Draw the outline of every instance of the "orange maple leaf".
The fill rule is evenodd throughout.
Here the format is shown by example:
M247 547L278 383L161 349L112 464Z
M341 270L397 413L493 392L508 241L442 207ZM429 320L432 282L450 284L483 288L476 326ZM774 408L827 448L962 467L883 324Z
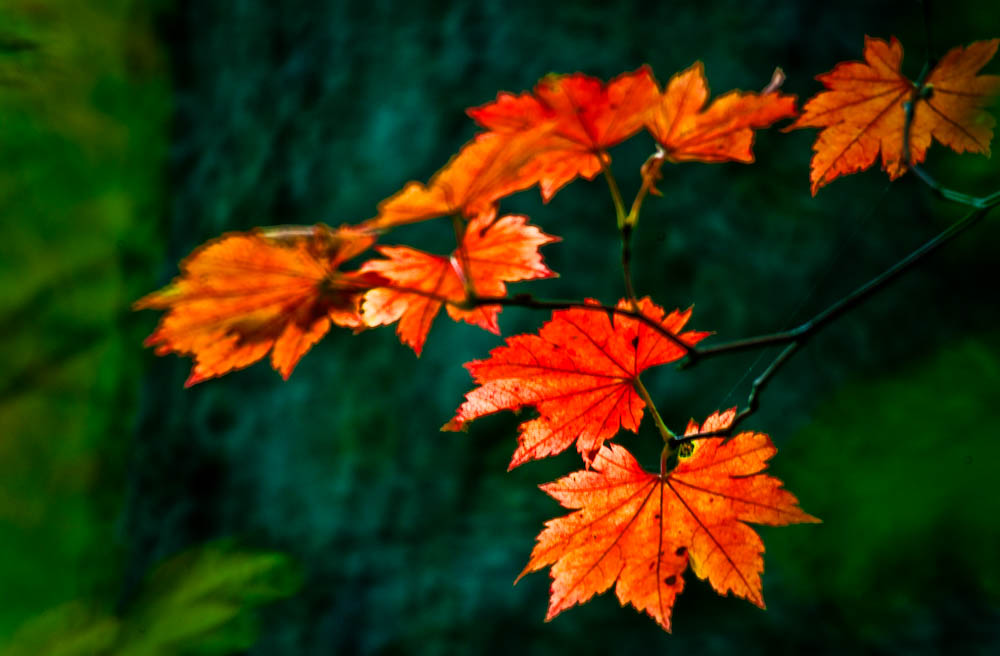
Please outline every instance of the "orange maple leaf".
M547 202L563 186L579 175L587 179L595 177L610 160L605 150L632 136L643 127L645 116L658 100L658 91L650 68L644 66L633 72L621 74L606 85L596 78L579 73L568 75L550 75L540 80L533 92L518 95L502 92L493 102L468 110L468 114L484 127L495 133L514 135L537 129L541 125L551 124L552 131L545 140L539 142L531 170L538 177L543 198Z
M967 47L957 47L948 52L929 73L920 87L901 74L903 47L894 37L889 42L865 36L864 62L842 62L831 71L817 77L827 88L808 101L800 118L786 129L824 127L814 144L810 178L812 194L838 177L868 168L881 151L882 166L892 181L902 175L908 166L903 160L903 137L906 102L915 102L909 140L910 161L915 164L922 162L933 138L957 152L978 152L989 156L994 119L984 108L1000 90L1000 76L975 74L995 55L1000 39L974 42Z
M482 133L468 143L441 169L432 177L428 186L418 182L409 182L403 189L379 204L378 215L362 224L363 229L381 230L449 215L472 217L492 212L498 199L529 187L537 182L537 173L524 169L526 165L544 145L551 128L551 123L544 123L516 135Z
M374 326L399 322L397 332L402 342L410 346L419 357L432 323L442 305L442 299L458 302L466 300L466 283L479 296L502 296L506 294L505 283L556 276L543 262L538 247L560 240L528 224L525 216L508 215L494 221L491 214L484 214L471 220L465 229L461 247L446 258L403 246L376 248L389 259L367 261L360 270L379 275L388 281L387 286L373 289L365 295L363 314L367 325ZM498 305L479 306L468 310L448 304L447 312L455 321L462 320L499 335L497 316L501 309Z
M636 433L642 418L644 405L634 386L639 374L647 368L678 360L686 353L682 347L652 327L633 317L616 313L612 319L603 311L575 308L553 312L551 320L544 324L537 335L520 335L507 338L506 345L492 350L489 359L470 362L465 365L480 386L467 394L456 415L443 429L461 431L470 420L502 410L514 410L534 405L540 417L521 424L518 445L509 468L560 452L575 442L588 465L605 440L612 438L622 427ZM647 297L638 302L640 312L689 345L693 345L709 334L695 331L680 333L692 311L666 313ZM618 307L626 310L631 305L623 299Z
M752 148L755 129L767 127L778 120L796 115L795 96L781 94L773 90L760 94L749 92L731 91L717 98L705 109L709 90L702 63L697 62L686 70L673 76L646 121L647 128L664 150L667 160L712 162L735 161L750 164L754 159Z
M773 525L821 521L799 509L797 498L782 488L781 481L765 473L768 459L777 452L767 434L743 432L730 439L711 438L695 441L692 454L679 460L674 470L655 475L642 469L631 454L620 445L603 446L589 471L578 471L540 488L575 513L548 521L521 576L551 565L552 586L547 619L614 586L620 604L631 603L638 611L645 611L669 632L672 604L684 586L683 574L689 562L696 576L709 582L720 595L731 593L764 608L760 579L764 548L759 535L744 522ZM735 417L735 409L711 415L701 428L691 421L687 435L726 428Z
M194 356L195 362L186 386L250 365L271 352L272 366L286 379L305 352L328 332L331 323L352 328L364 327L359 311L360 298L366 290L385 281L376 274L338 271L338 265L369 248L375 239L370 232L344 227L335 230L321 224L308 228L259 228L247 233L231 232L198 247L180 265L182 275L162 289L135 302L134 309L156 308L168 310L144 345L154 346L158 356L173 352Z

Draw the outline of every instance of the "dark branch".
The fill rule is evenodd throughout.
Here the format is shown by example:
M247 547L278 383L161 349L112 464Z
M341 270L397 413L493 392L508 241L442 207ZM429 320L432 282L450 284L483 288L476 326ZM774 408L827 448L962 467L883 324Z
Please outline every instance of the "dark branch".
M759 395L784 363L819 330L858 305L920 262L932 253L977 223L989 213L991 207L974 210L882 273L807 321L789 331L744 339L712 347L693 349L692 353L702 358L778 345L787 345L769 366L754 382L745 408L739 412L728 429L689 435L677 439L682 442L711 437L729 436L738 425L756 411L759 405ZM696 360L689 355L689 363Z
M401 293L417 295L447 305L466 310L487 305L495 305L550 310L580 309L630 317L645 324L683 350L686 356L694 352L694 347L681 339L678 334L672 332L655 320L634 309L627 309L594 302L542 299L538 299L528 294L520 294L500 297L471 295L467 299L455 300L425 290L394 285L381 285L378 289L389 289Z
M548 300L537 299L527 294L518 294L512 297L487 297L477 296L467 302L474 307L485 305L497 305L556 310L565 309L579 309L604 312L623 316L627 316L642 322L682 349L688 356L695 351L694 347L686 343L676 334L665 328L655 320L635 310L578 301ZM461 307L465 304L450 302L452 304Z
M682 443L712 437L729 437L737 427L759 409L759 399L760 395L780 368L789 360L796 350L801 346L802 342L792 342L785 347L762 374L754 380L747 401L746 407L739 411L732 422L727 428L703 433L696 433L684 436L679 436L673 440L674 444Z

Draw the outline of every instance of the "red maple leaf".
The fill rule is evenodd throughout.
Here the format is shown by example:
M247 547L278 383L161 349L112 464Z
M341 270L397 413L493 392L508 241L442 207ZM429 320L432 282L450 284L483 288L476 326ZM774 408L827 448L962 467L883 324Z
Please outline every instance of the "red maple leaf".
M752 149L754 129L764 128L781 119L796 115L795 96L781 94L774 90L759 94L751 92L731 91L715 99L708 107L704 107L709 96L709 90L702 63L697 62L689 68L673 76L646 121L648 129L664 150L667 160L714 162L732 161L751 163L754 159Z
M446 258L403 246L376 248L387 259L367 261L360 271L377 274L389 281L389 286L373 289L366 294L363 309L365 320L370 327L399 321L397 331L402 342L412 347L419 357L432 322L442 306L442 299L458 302L466 300L466 284L479 296L503 296L506 292L505 282L511 282L551 277L555 275L543 262L538 247L560 240L528 224L525 216L508 215L494 221L489 213L471 220L465 229L461 247ZM481 306L467 310L448 304L447 309L449 316L499 334L497 316L501 308L496 305Z
M598 79L579 73L568 75L550 75L539 81L533 92L518 95L502 92L493 102L468 110L468 114L484 127L495 133L510 135L525 133L544 125L551 125L551 131L544 141L539 142L530 171L538 177L543 198L548 201L561 187L580 175L587 179L595 177L610 160L605 150L632 136L642 128L645 116L658 99L658 91L650 69L644 66L633 72L622 74L606 84Z
M894 37L889 42L865 36L864 62L842 62L831 71L816 77L828 89L817 94L805 104L802 116L788 128L823 127L815 143L810 175L812 195L837 177L869 168L881 151L882 166L892 181L902 175L908 166L903 160L903 138L906 102L915 102L909 140L911 163L923 162L932 138L960 153L966 151L989 154L995 119L983 109L1000 90L1000 75L975 75L995 54L1000 40L977 41L966 47L957 47L948 52L930 72L919 87L901 73L903 47Z
M136 301L134 309L156 308L168 310L144 344L156 347L157 356L172 352L194 356L195 362L186 386L248 366L271 352L271 364L286 380L301 356L329 331L330 323L353 328L363 327L358 305L364 292L385 281L373 273L337 271L340 264L366 250L375 241L372 233L345 227L335 230L321 224L310 228L259 228L247 233L227 233L198 247L180 265L182 274L169 285Z
M668 632L674 599L684 588L683 574L689 563L698 578L706 579L720 595L731 593L764 608L760 579L764 548L759 536L746 522L773 525L820 521L801 510L795 497L782 488L780 480L765 473L768 459L777 452L767 434L743 432L730 439L712 438L695 441L692 454L681 458L674 470L657 474L644 471L626 449L618 445L602 446L589 471L578 471L541 488L574 513L548 521L521 576L551 565L552 586L547 621L573 605L585 602L614 585L618 600L650 615ZM735 417L735 409L713 414L700 428L692 421L686 434L724 429Z
M524 167L543 148L551 128L551 124L542 124L534 128L515 135L490 133L482 133L468 143L440 170L432 177L428 186L418 182L409 182L403 189L379 204L377 216L363 223L361 227L374 230L383 230L397 226L449 215L472 217L493 212L496 200L529 187L537 182L537 173Z
M576 308L554 312L536 335L520 335L507 338L506 345L492 350L489 359L470 362L465 365L480 386L466 395L466 400L444 430L459 430L476 418L502 410L514 410L534 405L540 417L521 424L518 447L509 465L513 468L527 461L559 453L575 441L586 462L590 462L605 440L612 438L622 428L637 432L645 404L634 387L640 373L648 368L677 360L685 355L685 349L649 325L635 318L616 313L612 320L605 311ZM647 297L638 302L639 311L688 345L693 345L709 334L695 331L680 333L692 311L674 311L667 315ZM624 299L618 307L624 309L632 306Z

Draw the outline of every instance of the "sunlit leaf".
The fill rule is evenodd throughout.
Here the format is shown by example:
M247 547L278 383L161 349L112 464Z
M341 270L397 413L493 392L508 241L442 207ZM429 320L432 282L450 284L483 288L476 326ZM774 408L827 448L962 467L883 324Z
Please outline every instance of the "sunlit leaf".
M559 240L526 223L528 217L509 215L493 221L492 215L480 215L466 225L461 247L447 257L430 254L407 247L378 247L377 251L388 258L367 261L360 271L376 274L386 279L391 285L371 290L366 294L363 307L364 319L371 327L400 321L397 330L402 342L412 347L419 357L433 321L445 300L459 302L466 299L466 283L478 296L504 296L507 282L545 278L556 275L543 263L539 247ZM499 334L497 318L501 306L486 305L468 309L447 305L448 316Z
M272 365L286 380L301 357L328 332L331 324L355 328L363 327L359 306L363 293L382 281L376 274L339 271L340 264L367 249L375 241L371 233L350 228L331 229L321 224L310 228L271 228L242 233L228 233L199 247L181 263L182 274L168 286L135 302L135 309L153 308L169 310L145 344L156 348L158 356L173 352L196 358L186 386L253 364L270 352Z
M476 418L503 410L516 410L526 406L536 407L540 417L521 424L518 446L509 467L561 452L575 442L585 461L589 463L605 441L615 436L620 428L637 432L645 404L633 386L639 374L647 368L678 360L686 353L682 347L649 325L635 318L616 313L612 319L603 311L575 308L553 312L551 320L544 324L537 335L520 335L507 338L505 346L494 349L488 359L470 362L465 365L480 386L470 392L454 417L444 428L459 431ZM691 331L681 333L691 314L691 310L666 313L647 297L638 302L640 312L688 345L694 345L709 333ZM623 300L618 307L629 308L628 302Z
M922 163L933 138L959 153L968 151L989 155L995 119L984 109L1000 90L1000 76L976 74L996 53L1000 39L976 42L966 47L957 47L948 52L928 74L921 89L901 73L903 47L894 37L888 42L866 36L864 51L865 62L841 62L832 71L816 77L827 88L806 102L802 116L788 128L823 127L815 143L810 175L812 193L838 177L868 168L880 153L883 168L893 181L906 171L907 163L903 161L903 139L906 103L915 102L909 141L911 162Z
M672 604L684 586L683 574L689 563L696 576L707 580L720 595L732 594L764 607L761 585L763 543L747 522L772 525L820 521L800 510L795 496L781 488L781 481L765 473L768 459L777 452L767 435L745 431L728 440L717 438L697 440L692 455L681 458L675 469L664 474L645 472L627 450L619 445L602 446L589 471L578 471L541 488L574 513L548 521L521 576L550 565L553 580L547 619L614 586L619 601L646 612L669 632ZM687 434L724 428L732 422L736 410L710 416L701 427L691 422Z

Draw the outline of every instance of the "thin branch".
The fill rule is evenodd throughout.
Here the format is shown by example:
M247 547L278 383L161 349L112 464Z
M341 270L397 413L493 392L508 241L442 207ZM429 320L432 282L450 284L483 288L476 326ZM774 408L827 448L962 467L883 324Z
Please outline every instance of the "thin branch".
M1000 190L986 196L978 197L962 193L943 186L934 179L928 172L918 165L911 163L909 168L936 194L941 198L969 206L982 209L991 207L1000 203Z
M417 295L450 306L465 310L488 305L499 305L507 307L519 307L549 310L580 309L630 317L643 323L684 351L686 356L694 352L694 347L681 339L679 335L669 330L655 320L635 310L606 305L595 302L543 299L538 299L528 294L517 294L513 296L481 296L473 294L465 299L457 300L446 297L431 291L389 284L376 286L376 288L392 290L401 293Z
M711 437L730 436L735 428L759 408L759 396L776 373L798 349L822 328L855 307L938 249L981 220L988 214L991 208L975 209L875 278L869 281L809 320L789 331L744 339L717 346L694 350L699 358L709 357L725 353L731 353L778 345L786 346L762 374L753 382L746 407L739 412L730 426L725 429L680 437L675 441L684 442Z
M441 301L460 307L478 307L484 305L496 305L555 310L566 309L579 309L602 312L629 317L642 322L683 350L688 356L696 351L693 346L685 342L676 334L667 329L655 320L635 310L588 302L538 299L526 294L518 294L512 297L498 297L476 296L463 303L445 300Z
M724 354L740 352L780 345L786 346L762 374L753 383L746 407L740 411L729 428L709 433L701 433L672 439L683 442L704 438L730 435L737 425L754 413L759 406L759 396L777 372L797 350L825 326L860 304L919 263L931 254L983 219L993 206L973 210L876 277L870 280L810 319L788 331L747 338L723 344L697 349L681 340L679 336L638 311L589 302L538 299L522 293L511 297L472 296L459 302L424 290L388 286L386 288L427 297L442 303L465 309L487 305L498 305L552 310L579 309L628 316L644 323L685 351L684 366L690 366L699 360ZM661 434L673 435L659 416L647 390L637 381L636 388L651 409Z
M762 374L754 380L747 401L747 405L737 413L732 422L727 428L718 430L681 436L674 439L674 443L678 444L711 437L726 437L731 436L734 430L745 420L755 413L759 408L759 397L774 376L801 346L804 342L792 342L785 347Z
M638 222L640 210L645 197L651 192L660 195L655 186L656 181L660 179L660 168L665 160L665 153L658 144L656 152L648 158L641 168L642 178L642 184L635 197L627 216L619 215L619 225L621 240L621 257L626 296L630 301L634 310L638 310L638 306L631 273L631 260L632 256L631 241L633 231Z
M728 353L733 353L792 343L803 344L818 331L848 311L860 304L873 294L919 263L925 258L977 223L989 213L993 206L973 210L876 277L870 280L820 313L791 330L737 340L719 345L693 349L683 366L689 366L701 359Z
M601 157L602 171L606 180L612 199L616 214L616 223L620 233L622 270L626 296L632 306L633 310L638 310L631 272L631 243L632 225L627 222L623 199L618 184L607 162Z

